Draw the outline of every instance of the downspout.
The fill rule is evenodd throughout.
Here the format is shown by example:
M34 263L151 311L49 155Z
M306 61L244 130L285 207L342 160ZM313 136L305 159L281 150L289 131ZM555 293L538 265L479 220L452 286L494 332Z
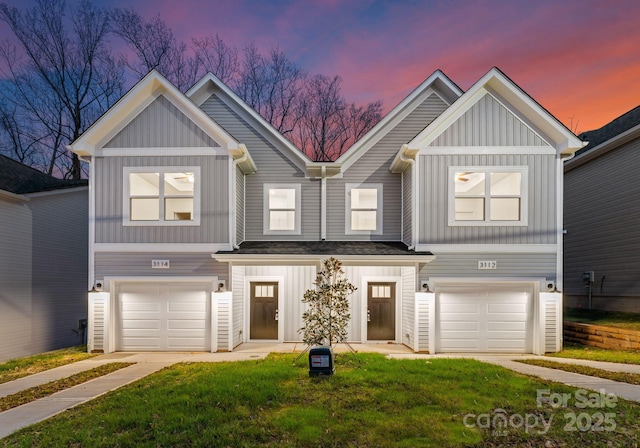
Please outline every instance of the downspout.
M403 162L408 163L410 167L415 163L414 159L410 157L405 157L404 155L409 146L403 145L400 155L400 161ZM402 195L402 205L404 208L404 170L402 176L402 187L401 191ZM401 222L402 234L404 238L404 213L401 213ZM412 222L412 243L415 239L414 237L415 229L414 222ZM415 244L408 245L408 250L415 250ZM417 194L417 190L414 188L414 194ZM414 211L412 208L412 218L414 215ZM415 180L413 177L412 178L412 184ZM412 187L413 190L413 184Z
M564 164L565 162L574 158L575 153L563 156L562 153L558 159L556 176L557 188L557 248L556 289L561 292L563 291L564 273L564 248L563 244L564 236L564 231L563 227L564 223Z
M324 241L326 240L326 167L324 164L321 169L321 240Z

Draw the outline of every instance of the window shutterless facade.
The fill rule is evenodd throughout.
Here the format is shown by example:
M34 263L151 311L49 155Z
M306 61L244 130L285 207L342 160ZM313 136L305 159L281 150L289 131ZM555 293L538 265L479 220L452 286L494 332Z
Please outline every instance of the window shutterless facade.
M301 234L301 188L300 184L265 184L264 188L263 211L264 209L263 224L263 233L276 235L297 234Z
M382 210L383 188L382 184L351 184L347 183L345 187L345 220L346 224L345 229L345 234L382 234Z
M123 172L123 225L134 226L171 226L200 225L200 188L201 182L200 167L124 167Z
M453 226L522 226L527 225L528 186L528 167L516 167L502 166L500 167L450 167L448 174L448 225Z

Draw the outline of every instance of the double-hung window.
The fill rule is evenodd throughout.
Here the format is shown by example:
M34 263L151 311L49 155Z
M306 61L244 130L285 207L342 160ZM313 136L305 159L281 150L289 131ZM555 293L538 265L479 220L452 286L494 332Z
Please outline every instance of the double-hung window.
M365 184L346 184L345 193L346 217L345 215L346 226L345 230L346 234L382 234L382 210L383 188L382 184Z
M123 224L135 226L158 225L199 225L200 217L199 196L201 179L199 167L124 167L123 172Z
M527 167L449 167L449 225L458 226L506 225L517 226L527 224Z
M264 192L263 204L264 210L263 223L263 234L301 234L301 188L300 184L264 184Z

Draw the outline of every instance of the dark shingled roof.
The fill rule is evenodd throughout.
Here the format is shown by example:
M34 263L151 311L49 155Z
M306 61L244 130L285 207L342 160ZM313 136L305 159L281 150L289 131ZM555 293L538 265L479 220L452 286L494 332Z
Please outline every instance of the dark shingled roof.
M589 142L588 145L576 152L577 155L584 153L595 147L640 124L640 105L610 122L597 130L586 131L578 136L581 140Z
M400 242L379 242L359 241L355 242L327 241L296 242L288 241L279 242L269 241L256 241L252 242L244 242L240 244L240 248L233 251L222 251L217 254L222 254L271 255L334 255L338 256L345 255L404 255L408 256L415 255L433 255L429 252L422 252L410 251L404 243Z
M75 180L69 180L59 179L39 171L0 154L0 189L16 194L22 194L54 190L88 185L87 179Z

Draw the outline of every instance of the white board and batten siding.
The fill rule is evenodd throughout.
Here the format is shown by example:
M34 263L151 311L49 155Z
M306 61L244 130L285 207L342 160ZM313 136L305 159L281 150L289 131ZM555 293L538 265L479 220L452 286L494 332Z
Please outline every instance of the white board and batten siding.
M306 309L306 305L302 301L305 292L309 289L313 288L317 269L315 265L298 265L294 266L233 266L233 342L234 346L238 344L249 340L248 328L249 312L247 283L253 281L283 281L279 286L279 292L282 296L282 305L279 309L279 325L284 325L281 333L283 338L282 342L298 342L303 339L298 330L303 326L302 315ZM239 326L243 322L246 326Z
M402 343L410 348L415 349L416 345L415 329L416 317L416 302L412 299L415 295L416 279L416 269L413 267L401 267L401 303L402 317L401 315L402 328L401 339Z
M429 96L400 122L383 136L347 170L343 178L332 178L327 180L327 240L346 240L350 241L357 240L400 241L402 237L402 192L403 188L401 176L390 172L389 168L396 154L403 144L407 143L444 111L449 106L438 96L434 94ZM383 183L383 235L368 235L346 234L345 229L346 212L345 207L345 191L346 183Z
M285 155L287 150L278 146L282 144L265 137L268 133L260 134L261 125L245 114L241 115L233 109L233 105L226 103L221 95L213 93L200 107L237 140L245 145L251 154L258 170L255 174L244 176L244 224L243 229L244 239L248 241L279 240L320 240L320 181L305 178L305 172L298 167ZM263 188L264 184L300 184L301 198L301 234L276 235L272 234L265 235L263 225L264 195Z

